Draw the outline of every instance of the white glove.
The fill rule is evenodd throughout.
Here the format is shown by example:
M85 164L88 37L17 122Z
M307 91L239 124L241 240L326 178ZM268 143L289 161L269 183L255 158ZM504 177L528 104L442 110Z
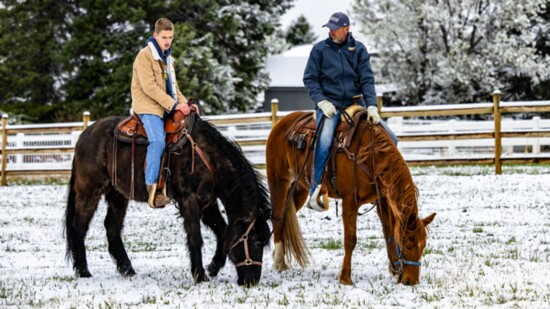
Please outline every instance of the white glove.
M368 119L373 122L371 123L377 124L380 122L381 118L378 113L378 109L377 106L370 106L367 108L368 114Z
M330 118L336 114L336 109L334 105L334 104L327 100L324 100L318 103L317 104L317 105L322 111L324 115L328 118Z

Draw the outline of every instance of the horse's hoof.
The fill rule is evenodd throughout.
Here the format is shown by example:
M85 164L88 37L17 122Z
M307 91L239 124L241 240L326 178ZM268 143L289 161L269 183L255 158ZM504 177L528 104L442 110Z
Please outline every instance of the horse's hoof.
M339 282L344 285L353 285L353 281L349 278L347 278L339 277Z
M196 284L204 282L209 282L209 279L207 275L205 275L201 277L197 277L195 281Z
M203 272L202 275L197 275L194 277L194 281L197 285L197 283L208 282L209 280L208 276Z
M280 272L289 269L289 267L286 262L286 260L283 254L283 247L281 242L277 242L273 251L272 250L272 255L274 266L273 266L276 271Z
M282 262L278 262L280 263L274 263L274 268L277 272L281 272L289 269L289 267L286 263Z
M118 266L118 271L122 276L127 277L131 277L137 274L131 265L123 265L119 267Z
M214 262L213 262L207 266L207 270L209 275L212 277L218 276L217 275L218 273L221 267L221 266Z
M85 270L78 270L76 271L76 275L81 278L88 278L92 277L92 275L89 271L88 269L83 269Z

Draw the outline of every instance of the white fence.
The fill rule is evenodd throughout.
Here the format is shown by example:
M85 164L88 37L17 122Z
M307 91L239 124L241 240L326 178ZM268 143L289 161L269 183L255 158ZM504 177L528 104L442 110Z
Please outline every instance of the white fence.
M44 170L70 170L73 155L72 151L81 132L75 131L64 133L20 133L8 135L7 150L23 150L23 154L8 154L7 171ZM435 139L427 141L400 141L398 147L406 160L413 160L494 157L494 139L439 140ZM490 132L494 131L494 121L462 121L458 120L440 121L418 121L404 120L400 117L395 117L387 120L388 124L398 137L421 134L434 135L443 133ZM249 124L232 124L216 125L222 134L243 144L242 149L249 160L254 164L261 165L265 163L265 145L246 145L245 141L256 140L266 140L272 125L271 121ZM530 138L515 137L502 139L502 157L520 157L526 154L544 157L550 157L550 137ZM502 132L515 131L550 130L550 119L542 119L538 116L528 120L522 120L502 119ZM40 128L51 126L60 127L59 123L54 125L32 125L10 126L10 129L27 128L31 127ZM57 148L64 151L41 153L39 149L50 149ZM205 118L221 120L223 116ZM79 123L71 123L66 126L75 126ZM33 150L33 153L25 153L24 150Z
M494 139L490 138L485 139L439 140L435 139L428 141L407 141L399 142L398 147L406 160L431 159L443 159L467 157L494 157ZM438 121L414 121L404 120L400 116L388 119L388 124L398 136L416 135L421 134L432 135L446 133L482 133L494 131L494 121L464 121L460 120ZM502 139L502 158L518 156L519 157L526 154L538 156L550 155L550 137L530 138L516 137ZM538 115L528 120L502 119L501 125L502 133L511 132L550 130L550 119L542 119Z

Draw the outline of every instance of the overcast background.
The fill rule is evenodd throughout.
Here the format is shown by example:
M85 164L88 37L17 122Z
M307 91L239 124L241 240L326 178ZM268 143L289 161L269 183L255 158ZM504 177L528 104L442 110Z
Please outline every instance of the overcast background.
M353 0L342 0L338 1L328 0L295 0L294 7L281 17L282 29L286 31L291 23L296 20L302 13L313 28L313 30L317 36L317 41L327 38L328 33L328 29L321 26L326 23L334 12L340 11L345 13L349 16L351 12ZM358 39L368 46L362 36L360 36L358 26L350 15L351 28L355 38Z

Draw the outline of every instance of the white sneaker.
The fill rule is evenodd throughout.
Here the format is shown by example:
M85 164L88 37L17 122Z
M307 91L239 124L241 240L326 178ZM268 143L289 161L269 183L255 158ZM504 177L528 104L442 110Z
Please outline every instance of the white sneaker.
M306 203L306 207L320 212L327 211L329 208L328 201L326 204L321 198L321 185L318 185L313 192L309 197L307 202Z

